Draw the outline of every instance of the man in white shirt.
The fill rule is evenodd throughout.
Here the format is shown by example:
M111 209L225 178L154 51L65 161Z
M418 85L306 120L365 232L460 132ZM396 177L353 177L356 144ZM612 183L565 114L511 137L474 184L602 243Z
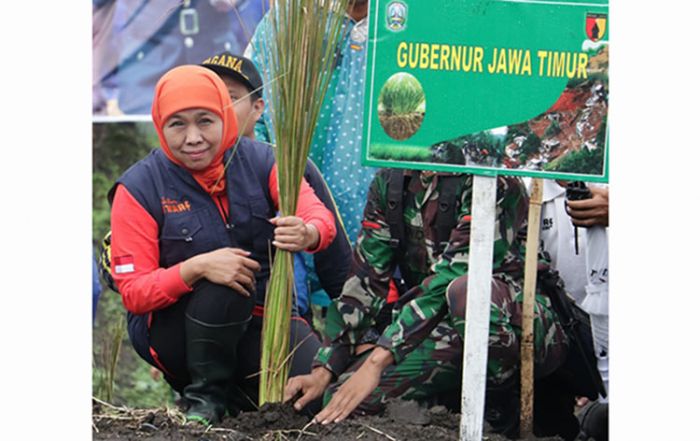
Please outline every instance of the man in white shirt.
M607 233L608 221L608 187L600 185L587 185L591 193L591 198L576 200L567 199L565 182L544 179L543 184L543 193L540 236L541 246L550 256L554 268L558 271L567 291L581 308L588 312L590 317L598 369L607 391L608 387L608 241ZM607 421L607 398L599 397L596 403L592 403L587 413L593 414L593 405L605 407L605 417ZM595 440L607 439L607 433L601 433ZM586 424L582 421L582 430L586 430Z

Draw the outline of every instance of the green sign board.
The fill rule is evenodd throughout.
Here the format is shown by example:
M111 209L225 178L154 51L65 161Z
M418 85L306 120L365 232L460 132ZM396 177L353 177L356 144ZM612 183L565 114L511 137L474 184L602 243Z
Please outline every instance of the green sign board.
M370 0L363 163L372 166L463 172L485 175L498 174L608 182L607 120L608 110L608 46L609 26L607 1L493 0Z

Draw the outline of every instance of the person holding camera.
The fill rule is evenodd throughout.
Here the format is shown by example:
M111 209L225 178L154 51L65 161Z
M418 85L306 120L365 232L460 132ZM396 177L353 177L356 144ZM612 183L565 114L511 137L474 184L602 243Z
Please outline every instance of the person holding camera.
M574 182L543 180L543 193L540 238L543 250L549 254L552 264L564 282L566 290L590 317L598 370L607 391L609 374L608 365L608 321L609 317L608 302L608 284L609 280L608 259L609 190L607 186ZM587 404L581 413L582 430L598 441L607 439L607 427L601 429L600 424L592 422L607 421L607 397L599 397L597 401Z

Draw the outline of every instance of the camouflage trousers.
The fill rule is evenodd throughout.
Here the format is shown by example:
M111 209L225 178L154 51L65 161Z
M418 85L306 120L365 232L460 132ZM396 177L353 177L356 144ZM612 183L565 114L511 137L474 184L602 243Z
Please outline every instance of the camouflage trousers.
M378 387L354 411L355 415L376 414L381 412L387 399L396 398L426 402L459 403L461 394L461 384L464 323L468 275L454 280L446 290L449 312L422 343L399 364L391 365L384 370ZM517 281L504 274L496 274L493 279L492 286L487 373L487 388L502 385L517 374L520 361L520 342L522 319L522 288ZM568 345L565 333L546 296L537 293L535 305L534 338L535 378L541 378L551 373L564 362ZM324 397L324 405L328 403L333 394L363 363L371 351L366 351L355 359L344 373L328 389Z

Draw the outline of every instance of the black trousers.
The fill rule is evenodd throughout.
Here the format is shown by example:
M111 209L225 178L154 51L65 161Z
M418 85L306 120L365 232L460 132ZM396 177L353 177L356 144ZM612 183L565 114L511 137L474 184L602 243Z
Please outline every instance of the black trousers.
M150 323L148 315L130 315L128 322L129 337L137 353L147 362L162 371L165 379L172 388L180 393L191 381L186 362L185 321L185 314L198 320L210 324L223 324L242 321L253 316L237 347L237 364L235 374L235 384L244 395L241 405L247 402L252 409L258 401L258 386L260 366L262 317L252 314L254 303L253 297L247 298L227 287L206 281L196 283L192 292L183 296L175 304L151 314ZM290 326L290 351L295 348L291 361L290 377L310 373L313 358L320 346L320 341L306 321L300 317L293 315Z

